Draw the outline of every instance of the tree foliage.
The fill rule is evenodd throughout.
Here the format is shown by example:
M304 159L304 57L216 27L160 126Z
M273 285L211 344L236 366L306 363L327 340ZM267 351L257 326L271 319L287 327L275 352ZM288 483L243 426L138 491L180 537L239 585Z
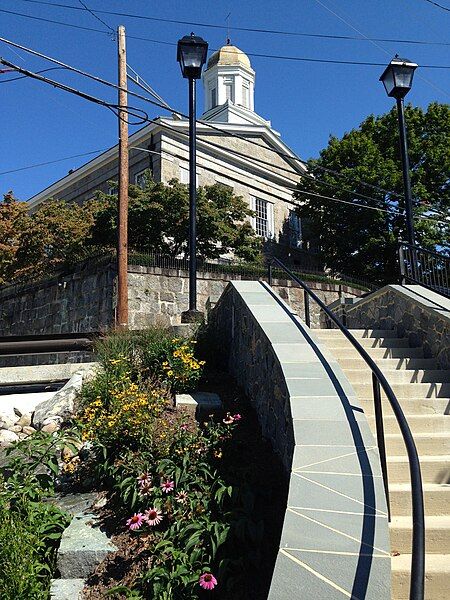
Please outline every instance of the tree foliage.
M144 189L130 185L129 196L129 247L143 251L160 253L174 257L188 252L189 198L187 186L174 179L167 184L153 182L149 176ZM254 260L260 253L260 240L256 236L247 218L253 214L242 197L234 195L232 190L220 184L210 186L200 187L197 193L197 253L202 258L217 258L230 252L243 259ZM97 215L92 235L94 244L111 246L115 244L117 225L117 201L115 196L99 194L98 198L101 208Z
M396 243L407 239L404 214L402 167L398 135L397 111L394 107L389 113L376 117L371 115L357 128L344 135L342 139L332 137L318 159L309 161L309 171L315 179L303 178L295 194L296 200L302 204L297 213L304 219L304 236L318 246L327 266L334 270L380 282L392 282L398 277L396 263ZM426 111L418 107L407 106L405 110L414 208L414 225L418 244L429 249L448 247L449 240L450 178L450 105L431 103ZM335 198L351 204L346 204L318 197L313 194ZM358 207L356 204L383 209L387 212ZM373 186L364 186L361 181Z
M117 197L98 192L96 199L81 205L60 200L50 200L39 206L35 212L30 213L26 202L19 202L10 191L0 204L0 284L16 280L50 273L60 267L69 266L96 250L115 249L117 240ZM188 246L189 201L188 188L174 179L168 185L153 182L149 176L145 188L129 185L129 247L143 252L152 252L175 256L186 254ZM256 236L247 218L253 214L242 197L235 196L232 190L218 184L199 188L197 201L198 213L197 238L198 255L202 258L215 258L233 252L237 257L250 261L255 260L260 254L260 240Z

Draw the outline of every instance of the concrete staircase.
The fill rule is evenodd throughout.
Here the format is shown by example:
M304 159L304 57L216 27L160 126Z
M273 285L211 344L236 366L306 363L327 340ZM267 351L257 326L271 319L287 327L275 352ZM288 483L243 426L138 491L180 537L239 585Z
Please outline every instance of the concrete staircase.
M412 431L418 449L422 471L426 520L426 571L425 600L448 600L450 596L450 371L439 370L433 359L423 357L422 348L409 348L408 340L397 338L395 332L390 330L354 330L353 333L380 367L391 385L402 407ZM409 596L411 537L412 528L409 465L402 437L395 418L383 393L384 424L386 437L392 519L391 524L392 574L393 600L406 600ZM338 361L352 385L365 411L374 434L375 430L371 372L356 350L338 329L323 329L314 331L322 345L326 346Z

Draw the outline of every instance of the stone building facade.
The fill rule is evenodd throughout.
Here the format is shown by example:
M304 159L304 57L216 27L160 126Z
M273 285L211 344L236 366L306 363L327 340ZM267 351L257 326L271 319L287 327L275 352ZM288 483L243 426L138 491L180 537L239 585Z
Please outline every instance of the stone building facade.
M295 249L301 245L301 225L293 210L292 192L306 170L305 166L282 140L280 134L272 128L270 121L265 120L254 111L255 74L246 55L235 46L226 45L211 56L203 75L205 110L197 127L197 185L202 186L218 183L231 187L236 195L244 197L256 214L251 223L260 236ZM174 178L187 185L189 178L188 121L176 114L169 118L158 118L129 137L130 183L143 185L146 171L150 170L155 181L167 183ZM93 198L98 189L106 193L115 193L114 183L118 178L118 145L110 149L37 194L29 200L31 211L50 197L81 203Z

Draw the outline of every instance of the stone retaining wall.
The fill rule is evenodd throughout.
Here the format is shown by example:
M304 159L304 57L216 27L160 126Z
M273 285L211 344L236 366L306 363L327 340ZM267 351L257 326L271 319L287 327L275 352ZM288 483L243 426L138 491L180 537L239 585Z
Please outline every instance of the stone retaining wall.
M116 276L115 266L109 258L95 262L88 262L70 273L62 273L48 280L35 283L0 287L0 336L102 331L111 328L114 323ZM139 329L154 324L173 325L181 323L181 313L188 308L188 271L168 268L129 266L129 323L131 328ZM229 281L252 278L235 274L198 272L198 308L203 311L207 310L209 302L216 302ZM303 292L289 281L277 280L273 286L299 313L303 315ZM328 303L339 297L339 285L311 282L311 287ZM319 326L319 312L317 307L311 302L311 318L314 326ZM363 292L343 285L341 292L346 296L355 297Z
M424 351L424 356L428 358L435 357L440 369L450 369L450 300L421 286L415 285L389 285L352 304L345 307L348 326L354 328L371 328L394 329L399 337L408 337L411 347L422 347Z

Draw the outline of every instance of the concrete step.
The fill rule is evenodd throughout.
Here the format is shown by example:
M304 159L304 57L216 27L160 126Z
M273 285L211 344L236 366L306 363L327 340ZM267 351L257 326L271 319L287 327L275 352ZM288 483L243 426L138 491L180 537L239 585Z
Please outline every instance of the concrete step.
M386 377L389 383L450 383L450 370L425 370L421 369L389 370L381 363L380 367L383 373ZM358 369L345 369L345 374L351 383L358 383L365 382L371 375L371 370L367 367L362 366Z
M414 441L420 456L425 455L441 455L450 454L450 438L448 433L420 433L414 435ZM406 455L406 450L404 444L402 435L392 433L385 435L387 454L394 456Z
M450 553L450 516L425 516L426 543L426 552L436 554L445 554ZM411 516L393 516L390 525L391 552L399 552L402 554L411 552L412 520Z
M374 338L357 338L359 343L365 348L374 348L378 347L389 348L405 348L409 347L409 340L406 338L391 338L381 337L377 338L373 337ZM319 341L323 341L331 349L335 349L353 347L352 343L344 336L329 338L323 336L319 333L318 337Z
M35 366L29 366L7 367L0 368L0 384L33 383L69 380L74 373L81 370L85 370L94 367L97 363L68 363L64 364L43 365Z
M377 347L370 349L370 356L375 360L383 358L423 358L423 349L421 348L398 347L388 348ZM341 347L336 348L324 343L324 344L337 360L361 358L361 356L353 346Z
M420 462L423 483L450 484L450 454L444 455L420 455ZM409 462L406 454L401 456L388 456L387 464L389 481L393 483L408 483L410 479Z
M437 363L435 359L431 358L388 358L372 357L379 366L388 371L411 369L437 369ZM346 358L342 359L339 355L337 358L342 369L356 369L367 368L366 364L362 357L356 358Z
M391 386L398 399L419 398L450 398L450 383L438 383L391 383ZM371 398L373 391L371 377L368 373L366 383L352 383L352 386L357 396L364 398ZM382 389L382 395L384 398L384 392Z
M425 600L449 600L449 590L450 564L449 555L445 554L427 554L425 559L426 569L425 596ZM409 600L411 554L402 554L391 558L392 574L392 596L393 600Z
M397 336L395 330L387 329L349 329L350 333L355 337L360 338L373 338L371 337L380 338L378 337L396 338ZM319 330L315 330L315 333L320 336L326 338L345 337L340 329L321 329Z
M429 516L447 515L450 503L450 485L445 484L423 483L423 490L425 509L425 514ZM389 487L391 510L391 514L399 516L404 516L411 515L412 510L411 503L411 487L409 483L391 483Z
M450 414L450 398L421 398L417 399L401 399L401 406L407 417L415 415L430 415L435 414L446 415ZM374 407L373 398L360 398L359 402L367 417L374 416ZM383 415L394 415L389 403L386 398L383 402Z
M449 436L450 440L450 415L411 415L407 414L406 418L413 434L420 433L446 432ZM383 418L384 429L385 433L399 433L400 431L396 417L393 415L384 415ZM368 421L372 431L375 431L375 416L369 416Z

